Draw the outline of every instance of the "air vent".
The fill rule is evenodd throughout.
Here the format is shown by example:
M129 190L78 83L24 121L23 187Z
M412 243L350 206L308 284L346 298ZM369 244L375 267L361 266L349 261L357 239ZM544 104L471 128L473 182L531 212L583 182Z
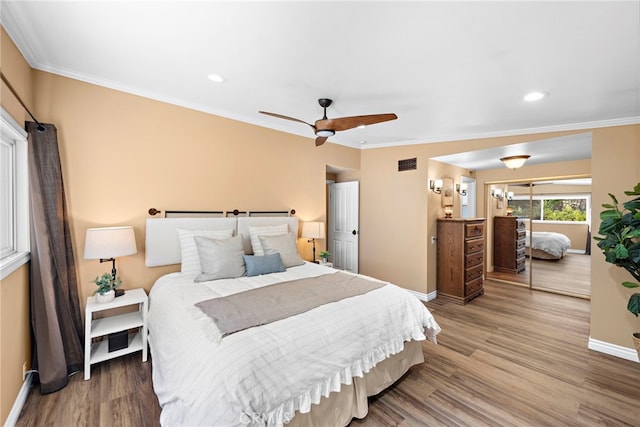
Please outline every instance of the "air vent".
M417 158L413 158L411 159L398 160L398 171L416 170L417 168Z

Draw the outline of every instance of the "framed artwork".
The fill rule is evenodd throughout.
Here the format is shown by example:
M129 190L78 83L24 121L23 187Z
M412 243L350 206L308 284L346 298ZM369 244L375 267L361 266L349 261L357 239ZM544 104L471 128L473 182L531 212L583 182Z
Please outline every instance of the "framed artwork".
M441 195L442 207L447 206L453 205L454 194L454 183L453 178L443 177L443 185Z

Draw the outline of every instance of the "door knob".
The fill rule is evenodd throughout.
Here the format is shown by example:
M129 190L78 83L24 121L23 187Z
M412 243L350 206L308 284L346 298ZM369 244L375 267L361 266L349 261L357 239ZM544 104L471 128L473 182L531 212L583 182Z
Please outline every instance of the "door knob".
M357 231L355 229L353 230L352 231L352 235L355 235L353 236L357 235Z

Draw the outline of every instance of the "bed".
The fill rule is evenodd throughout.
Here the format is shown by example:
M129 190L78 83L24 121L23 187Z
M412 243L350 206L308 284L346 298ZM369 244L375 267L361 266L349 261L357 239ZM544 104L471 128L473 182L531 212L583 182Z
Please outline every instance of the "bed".
M551 260L557 260L563 258L567 251L571 245L570 239L564 234L553 232L538 232L534 231L531 238L531 233L527 229L526 240L527 253L533 258Z
M435 343L440 328L428 309L412 293L392 284L303 261L290 251L290 241L296 242L298 222L296 217L241 218L148 219L146 234L146 265L151 266L181 263L181 271L160 277L150 291L149 332L153 369L153 385L162 409L161 425L282 426L347 425L353 417L362 418L367 415L367 397L378 393L395 382L412 366L423 362L422 342L427 338ZM289 306L305 299L307 289L327 290L313 282L323 280L329 290L340 280L359 281L371 289L263 324L258 321L251 326L227 333L223 321L230 313L220 314L228 301L242 317L252 317L256 312ZM231 243L244 254L245 274L237 277L220 277L210 265L212 255L218 265L225 265ZM268 294L267 302L275 290L300 285L305 294L262 304L251 296ZM256 273L255 265L274 258L274 248L280 249L279 256L286 268L267 268L265 274L247 275ZM251 239L262 244L257 253ZM208 304L216 304L212 314L207 312ZM218 249L208 253L213 244Z

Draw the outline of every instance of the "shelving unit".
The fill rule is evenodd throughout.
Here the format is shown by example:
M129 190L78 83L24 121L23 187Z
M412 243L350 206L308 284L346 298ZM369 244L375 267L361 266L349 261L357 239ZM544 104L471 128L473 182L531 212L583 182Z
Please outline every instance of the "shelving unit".
M144 289L126 290L125 294L107 303L96 303L94 296L88 298L85 310L85 350L84 379L89 380L91 365L97 363L142 350L142 361L147 362L147 325L148 297ZM107 336L113 333L132 330L137 328L137 332L128 334L128 346L122 349L109 352ZM108 316L105 312L105 316L97 319L92 318L95 313L133 305L138 305L138 311ZM93 343L93 338L106 337L100 341Z

